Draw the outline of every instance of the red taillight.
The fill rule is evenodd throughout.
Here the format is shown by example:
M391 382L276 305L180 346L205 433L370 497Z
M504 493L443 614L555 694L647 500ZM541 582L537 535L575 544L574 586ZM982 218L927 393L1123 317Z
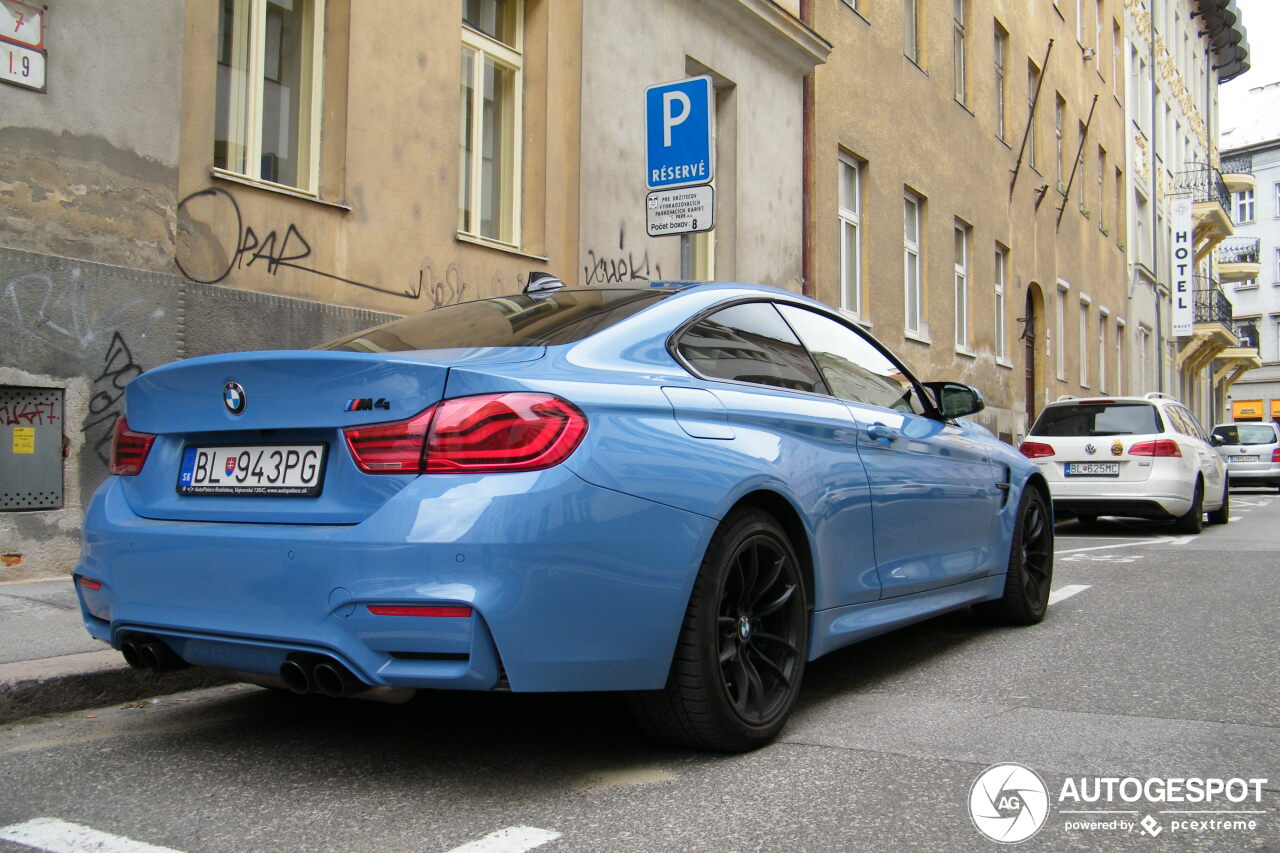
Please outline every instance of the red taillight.
M1271 458L1271 463L1280 463L1280 448L1273 450Z
M1169 439L1162 439L1153 441L1138 442L1130 447L1129 452L1130 456L1173 457L1182 457L1178 444L1174 441Z
M409 605L368 605L367 609L372 615L391 616L434 617L439 618L461 618L470 617L472 613L472 608L468 606L431 606Z
M1019 451L1025 456L1032 459L1053 456L1055 452L1052 446L1042 443L1030 441L1024 441L1019 447Z
M81 576L78 579L80 587L92 591L96 591L102 589L102 582L85 577Z
M347 444L358 467L366 473L484 473L537 470L557 465L572 453L587 430L587 419L575 406L559 398L544 394L520 392L464 397L443 401L406 421L344 429Z
M109 471L112 475L133 476L139 474L143 467L156 435L137 432L130 429L125 419L122 415L116 422L113 434L110 456Z

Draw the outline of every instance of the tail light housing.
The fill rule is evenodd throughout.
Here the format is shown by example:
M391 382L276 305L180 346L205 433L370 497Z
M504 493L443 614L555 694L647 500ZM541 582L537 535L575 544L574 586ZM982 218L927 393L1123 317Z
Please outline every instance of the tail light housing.
M1273 450L1271 457L1271 463L1280 463L1280 448L1276 448L1278 449Z
M1019 447L1019 451L1025 456L1032 459L1048 457L1055 455L1055 451L1052 446L1044 443L1029 441L1023 441Z
M1176 441L1169 439L1162 439L1158 440L1139 442L1130 447L1129 452L1131 456L1166 457L1182 457L1180 449Z
M587 431L587 418L575 406L553 395L527 392L514 392L447 399L404 421L355 427L344 430L344 436L354 461L364 473L491 473L538 470L552 467L564 461L576 448Z
M155 439L155 435L135 431L130 429L124 416L120 416L116 422L113 432L109 464L109 472L114 475L125 476L134 476L140 473Z

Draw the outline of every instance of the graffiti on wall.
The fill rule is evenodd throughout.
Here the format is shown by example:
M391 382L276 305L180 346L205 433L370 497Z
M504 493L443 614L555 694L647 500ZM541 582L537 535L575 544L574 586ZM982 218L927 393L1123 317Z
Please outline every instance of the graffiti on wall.
M52 426L58 423L57 406L52 402L38 402L26 400L14 402L0 402L0 426Z
M615 284L630 281L662 280L661 265L651 263L647 249L638 256L626 248L625 228L620 226L616 252L611 250L598 253L593 249L587 251L587 262L583 268L583 285L602 284Z
M0 326L14 336L44 344L68 356L85 359L104 339L121 330L144 337L152 324L164 317L164 309L145 310L143 299L126 300L102 307L101 300L91 301L89 285L78 267L72 267L65 281L56 281L49 275L37 272L21 275L6 282L0 292Z
M99 459L106 465L109 461L109 452L116 422L121 417L125 387L131 380L143 372L119 331L113 334L101 362L101 370L93 381L87 415L81 429L87 444L91 444Z

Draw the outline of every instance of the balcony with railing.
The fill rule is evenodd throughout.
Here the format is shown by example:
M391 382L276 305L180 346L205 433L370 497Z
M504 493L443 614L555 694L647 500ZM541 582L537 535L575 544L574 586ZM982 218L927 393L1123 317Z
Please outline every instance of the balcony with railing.
M1235 193L1254 189L1255 181L1253 170L1253 160L1251 152L1238 152L1220 158L1220 173L1229 191Z
M1217 271L1221 280L1225 282L1237 282L1257 279L1261 273L1260 258L1260 238L1232 237L1223 241L1216 250Z
M1192 306L1193 310L1193 326L1190 334L1183 333L1179 335L1183 341L1179 348L1178 368L1184 375L1196 376L1207 367L1226 349L1238 345L1232 314L1232 305L1217 281L1205 276L1193 276Z
M1231 207L1231 194L1218 169L1206 164L1189 164L1188 168L1174 176L1172 195L1192 200L1193 240L1195 251L1195 260L1198 264L1220 243L1235 233L1230 215Z
M1216 323L1228 328L1233 326L1231 302L1216 283L1204 276L1195 276L1194 305L1194 324Z

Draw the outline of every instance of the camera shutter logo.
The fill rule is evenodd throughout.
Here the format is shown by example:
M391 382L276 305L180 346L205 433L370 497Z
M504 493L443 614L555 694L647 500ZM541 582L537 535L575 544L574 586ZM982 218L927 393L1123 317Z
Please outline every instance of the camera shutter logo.
M1049 812L1049 795L1043 779L1035 772L1020 764L1006 763L991 766L978 776L971 789L969 799L969 812L975 827L984 835L994 841L1011 844L1029 839L1043 827Z

